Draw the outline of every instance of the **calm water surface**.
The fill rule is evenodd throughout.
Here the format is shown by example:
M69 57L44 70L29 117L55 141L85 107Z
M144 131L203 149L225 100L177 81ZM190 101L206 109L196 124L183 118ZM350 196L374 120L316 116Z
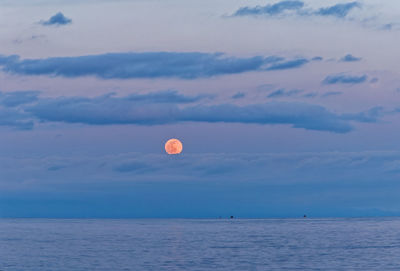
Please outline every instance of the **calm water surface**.
M400 218L369 218L367 219L284 219L246 220L242 219L226 220L140 219L113 220L33 219L0 219L0 270L36 271L57 270L216 270L400 270Z

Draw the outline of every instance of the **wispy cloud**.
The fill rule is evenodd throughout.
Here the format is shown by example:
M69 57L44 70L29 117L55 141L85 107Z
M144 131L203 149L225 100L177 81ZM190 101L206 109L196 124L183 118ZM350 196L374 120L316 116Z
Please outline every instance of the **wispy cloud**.
M303 66L309 62L309 60L307 59L302 58L298 59L287 61L278 62L273 64L269 67L268 66L267 70L281 70L297 68Z
M299 94L303 92L303 90L296 89L288 90L283 89L279 89L277 90L272 92L266 97L270 98L274 98L285 97L293 96Z
M321 97L326 98L326 97L337 96L343 94L342 92L338 91L329 91L331 92L327 92L321 95Z
M290 12L300 16L329 16L339 18L343 18L347 16L353 9L357 8L361 8L361 4L359 2L341 3L336 4L331 6L323 7L315 10L305 7L305 3L302 1L282 1L277 3L264 6L248 7L248 6L239 8L232 16L252 16L256 15L273 16L282 15L289 11Z
M248 7L243 7L239 9L235 12L234 16L258 15L260 15L264 14L273 16L276 15L281 14L286 11L289 10L298 10L304 7L304 3L300 1L282 1L277 3L264 6Z
M378 107L374 107L364 112L355 113L351 114L343 114L343 119L348 119L355 120L359 122L373 123L378 121L380 117L382 117L384 113L384 108L380 106L376 106Z
M322 83L327 85L336 84L357 84L364 83L368 78L368 76L366 75L357 75L339 74L333 74L335 75L330 75L325 78L322 82Z
M362 5L358 2L349 2L351 3L346 3L342 4L342 3L334 5L329 7L325 7L321 8L313 14L324 16L332 16L340 18L343 18L347 16L351 10L362 7L360 6Z
M206 98L210 99L215 97L215 95L209 94L203 94L192 96L188 96L181 94L175 90L165 90L167 91L152 92L144 94L132 94L125 97L126 100L138 102L153 103L191 103L199 101Z

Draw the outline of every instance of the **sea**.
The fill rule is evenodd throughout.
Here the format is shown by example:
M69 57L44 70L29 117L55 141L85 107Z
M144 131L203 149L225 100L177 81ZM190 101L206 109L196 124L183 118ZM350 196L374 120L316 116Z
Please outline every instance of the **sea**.
M63 270L67 271L94 270L114 271L125 270L276 270L400 270L400 218L344 218L326 219L303 218L299 219L0 219L0 271L48 271Z

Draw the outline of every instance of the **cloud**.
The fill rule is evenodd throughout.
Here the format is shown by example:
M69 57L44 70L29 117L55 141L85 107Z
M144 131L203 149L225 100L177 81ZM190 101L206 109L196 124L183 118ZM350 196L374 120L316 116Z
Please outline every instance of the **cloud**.
M360 8L361 4L357 2L352 2L343 4L338 4L328 7L320 8L315 14L322 16L332 16L340 18L343 18L347 16L349 12L355 8Z
M393 178L394 182L398 180L398 175L393 173L400 171L400 153L395 151L372 151L368 152L313 152L283 153L205 153L197 154L183 153L180 159L172 159L166 155L160 154L136 153L125 153L109 155L100 155L86 156L70 154L62 154L55 156L40 155L42 156L28 155L21 157L9 156L0 158L0 171L10 178L1 178L0 183L2 189L7 182L21 184L21 182L16 182L17 173L23 172L26 178L36 177L39 182L54 182L54 176L58 176L57 182L73 185L86 185L82 180L82 172L92 181L102 181L106 180L112 185L119 181L129 181L129 183L146 180L145 178L160 182L181 180L185 181L202 180L206 183L205 177L216 178L227 182L231 184L238 181L261 180L270 184L282 182L286 184L307 183L320 184L328 182L347 181L351 180L353 184L358 183L362 184L369 180L379 183L382 179ZM61 169L65 174L58 174ZM136 176L141 178L131 178Z
M21 60L19 56L15 55L9 56L0 56L0 65L3 71L14 74L36 76L40 75L55 76L59 76L71 78L87 76L94 76L104 79L160 78L176 78L187 79L204 78L222 75L242 73L252 71L279 70L297 68L304 65L310 61L304 58L289 60L279 56L257 56L246 58L228 57L220 53L152 52L138 53L131 52L127 53L111 53L96 55L91 55L72 57L56 57L40 59L25 59Z
M330 75L325 78L322 82L322 83L327 85L334 84L358 84L363 83L367 80L368 76L366 75L362 75L358 76L342 74L336 74L334 75Z
M205 95L187 96L171 90L156 92L152 92L145 94L135 94L119 97L113 93L96 97L54 97L42 98L38 96L38 92L32 91L8 93L0 93L0 126L8 126L20 129L32 129L34 121L45 122L79 123L90 125L165 125L186 122L225 123L233 123L271 125L288 125L295 128L300 128L308 130L325 131L336 133L346 133L353 130L352 122L377 122L383 115L383 109L379 107L363 112L347 114L340 114L334 113L322 106L304 103L292 102L275 102L252 104L241 106L233 104L218 104L210 105L195 102L215 97L211 95ZM295 95L302 92L301 90L277 90L269 97L278 97Z
M258 124L287 124L297 128L302 128L310 130L328 131L338 133L345 133L352 130L351 124L342 120L340 116L329 111L322 106L299 103L272 102L264 104L255 104L244 106L237 106L228 104L211 106L195 106L182 109L180 121L211 122L251 123Z
M175 90L165 90L167 91L152 92L144 94L132 94L124 98L127 100L139 102L150 103L191 103L199 101L206 98L211 99L215 97L215 95L208 94L204 94L193 96L186 96L179 93Z
M323 97L326 98L324 97L337 96L343 94L342 92L336 91L329 91L331 92L327 92L321 95L321 97Z
M241 92L238 92L231 97L234 99L240 99L245 97L245 93Z
M318 96L318 94L314 92L309 92L311 93L307 93L303 95L303 97L308 98L313 98Z
M345 62L356 62L362 60L362 58L356 57L350 54L347 54L347 55L341 58L340 61Z
M30 35L29 37L25 38L18 38L14 40L13 41L14 44L21 44L26 41L32 41L44 39L47 37L44 35Z
M0 126L12 127L18 130L30 130L34 127L33 117L30 113L26 112L21 106L30 104L36 102L38 99L39 91L18 91L16 92L0 92Z
M260 15L264 14L272 16L281 14L288 10L298 10L304 7L304 3L300 1L282 1L277 3L264 6L248 7L243 7L237 10L234 14L234 16L258 15Z
M38 100L39 91L18 91L16 92L0 92L0 104L6 107L15 107L20 105L34 102Z
M380 106L376 106L378 107L374 107L364 112L357 113L353 114L343 114L342 117L343 119L354 120L359 122L372 123L377 122L384 114L383 109L384 111L384 108Z
M322 61L323 59L324 58L320 56L316 56L312 58L312 61Z
M117 97L107 95L93 98L79 97L65 97L41 99L36 104L27 106L25 110L41 121L73 123L80 123L92 125L102 125L125 124L147 125L166 124L182 122L202 122L215 123L219 122L234 123L277 124L286 124L297 128L344 133L352 130L352 126L347 120L343 120L340 115L334 114L321 106L298 103L278 103L254 104L243 106L239 106L231 104L223 104L210 106L204 105L185 106L181 107L176 104L168 103L143 103L128 96L124 97Z
M373 84L378 82L379 80L379 78L375 77L373 78L370 79L372 80L368 81Z
M1 108L0 106L0 126L3 126L12 127L19 130L29 130L33 128L34 124L32 117L30 114L18 109L10 108Z
M36 155L27 153L21 157L10 155L0 157L0 171L2 175L0 182L1 217L30 217L34 216L57 217L216 217L220 215L232 214L243 217L290 216L297 217L306 210L314 216L348 216L371 215L370 210L377 208L383 209L393 207L393 203L399 203L398 191L399 187L400 153L395 151L355 152L334 152L255 153L185 153L173 159L165 154L133 153L123 153L110 155L61 153L56 155ZM64 167L55 171L48 169L59 165ZM270 206L277 206L278 210L271 211ZM363 212L357 207L364 207L367 211ZM388 213L381 210L380 215ZM400 210L395 208L397 216Z
M268 98L272 98L287 97L296 95L302 92L303 92L303 90L295 89L291 90L279 89L275 91L274 91L267 96Z
M308 63L309 61L309 60L302 58L301 59L289 60L291 61L278 62L274 64L267 68L267 70L282 70L289 69L298 68Z
M310 9L305 9L305 4L301 1L282 1L277 3L264 6L248 7L242 7L237 10L232 16L252 16L256 15L273 16L282 15L291 10L290 14L294 14L305 17L306 16L330 16L339 18L343 18L347 16L353 9L357 8L361 8L361 4L359 2L341 3L326 7L322 7L316 10Z
M72 23L72 20L69 18L65 17L63 13L59 12L58 13L52 16L52 17L45 21L43 21L39 22L43 25L48 26L53 25L58 26L70 24Z

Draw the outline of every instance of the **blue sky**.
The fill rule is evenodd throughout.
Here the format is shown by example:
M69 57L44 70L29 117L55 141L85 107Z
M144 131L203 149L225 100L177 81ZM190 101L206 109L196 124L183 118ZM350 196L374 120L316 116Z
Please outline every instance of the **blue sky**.
M53 1L1 0L0 41L2 45L0 58L0 217L216 217L220 216L261 217L338 216L399 215L400 146L398 142L400 134L400 66L396 57L400 40L399 2L393 1L279 1L209 0L190 2L181 0L119 1ZM176 156L165 155L163 144L172 136L183 141L183 154Z

